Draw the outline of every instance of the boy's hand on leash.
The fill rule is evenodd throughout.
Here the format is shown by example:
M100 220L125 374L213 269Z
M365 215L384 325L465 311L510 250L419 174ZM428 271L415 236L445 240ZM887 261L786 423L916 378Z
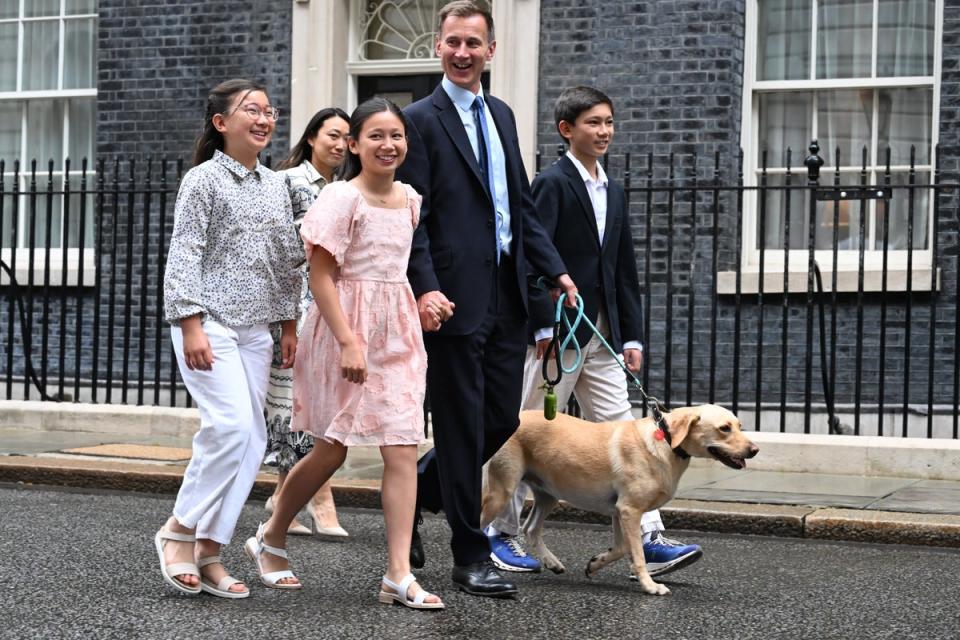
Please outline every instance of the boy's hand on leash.
M214 355L207 336L197 315L189 319L184 319L181 324L183 335L183 352L185 364L189 370L196 370L207 371L211 370L214 360Z
M623 351L624 362L630 373L635 373L639 372L642 365L642 351L638 349L627 349Z
M367 378L367 370L364 356L358 341L354 340L349 344L342 347L340 359L340 364L342 377L352 383L363 384Z
M570 308L577 308L576 295L578 290L575 284L568 274L564 273L556 278L556 283L559 288L551 290L551 295L554 302L559 298L562 293L566 298L564 305Z
M536 342L536 356L537 360L541 359L545 356L550 357L552 353L552 350L548 351L552 338L544 338Z
M284 321L282 324L280 345L282 362L281 368L290 368L294 365L297 344L296 325L297 321L295 319Z
M439 330L443 322L452 317L455 306L455 304L448 300L442 292L438 291L431 291L421 295L418 301L418 313L420 318L421 326L424 331L435 331Z

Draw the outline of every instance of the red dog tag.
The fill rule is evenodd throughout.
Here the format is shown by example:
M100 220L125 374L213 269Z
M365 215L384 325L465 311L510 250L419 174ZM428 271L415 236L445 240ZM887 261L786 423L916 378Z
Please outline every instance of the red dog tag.
M658 440L663 440L665 439L665 435L663 431L659 428L655 430L654 434L654 438Z

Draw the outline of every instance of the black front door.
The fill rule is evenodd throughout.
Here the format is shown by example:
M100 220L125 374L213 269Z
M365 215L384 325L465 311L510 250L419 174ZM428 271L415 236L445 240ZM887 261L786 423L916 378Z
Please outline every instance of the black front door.
M357 105L370 98L376 96L386 97L402 107L431 94L442 78L441 72L433 74L401 75L385 76L381 75L359 76L357 88ZM489 89L489 72L484 72L481 79L484 89Z

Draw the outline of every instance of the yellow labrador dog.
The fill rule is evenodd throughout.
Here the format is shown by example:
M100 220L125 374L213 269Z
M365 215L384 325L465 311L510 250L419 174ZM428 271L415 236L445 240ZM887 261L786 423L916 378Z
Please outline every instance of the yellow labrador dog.
M674 494L680 477L689 465L690 456L716 459L732 468L743 469L747 458L753 458L760 449L741 432L741 423L733 413L715 404L676 409L664 415L668 433L657 428L652 418L595 424L562 414L549 421L538 411L522 411L519 428L489 462L483 498L481 524L484 528L499 514L521 480L530 485L534 494L534 508L524 524L523 531L532 551L547 568L557 573L565 571L563 564L545 547L542 536L544 520L561 499L578 508L612 516L615 547L593 557L587 565L586 574L591 577L604 567L626 555L632 557L633 571L647 594L664 595L670 592L665 585L654 582L646 570L642 546L641 515L667 503Z

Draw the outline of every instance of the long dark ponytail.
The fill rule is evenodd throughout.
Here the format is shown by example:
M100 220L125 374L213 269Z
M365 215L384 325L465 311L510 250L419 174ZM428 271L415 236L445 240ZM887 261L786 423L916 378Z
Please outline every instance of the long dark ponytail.
M194 167L212 158L216 150L224 150L224 139L222 134L213 126L212 119L216 114L222 114L227 111L236 95L242 92L246 95L252 92L259 91L266 93L265 87L258 83L243 79L233 79L222 82L213 88L208 96L204 118L203 128L195 143L193 161Z
M389 111L398 117L406 131L408 123L399 106L390 100L380 96L375 96L362 103L353 112L349 121L349 135L351 139L358 140L364 124L367 119L380 112ZM341 173L341 179L349 180L359 175L362 168L359 157L348 150Z
M313 150L308 139L315 136L322 127L325 121L331 118L338 117L349 123L349 115L340 108L329 107L320 110L313 116L306 126L302 135L287 157L277 165L277 171L298 166L305 160L311 160Z

